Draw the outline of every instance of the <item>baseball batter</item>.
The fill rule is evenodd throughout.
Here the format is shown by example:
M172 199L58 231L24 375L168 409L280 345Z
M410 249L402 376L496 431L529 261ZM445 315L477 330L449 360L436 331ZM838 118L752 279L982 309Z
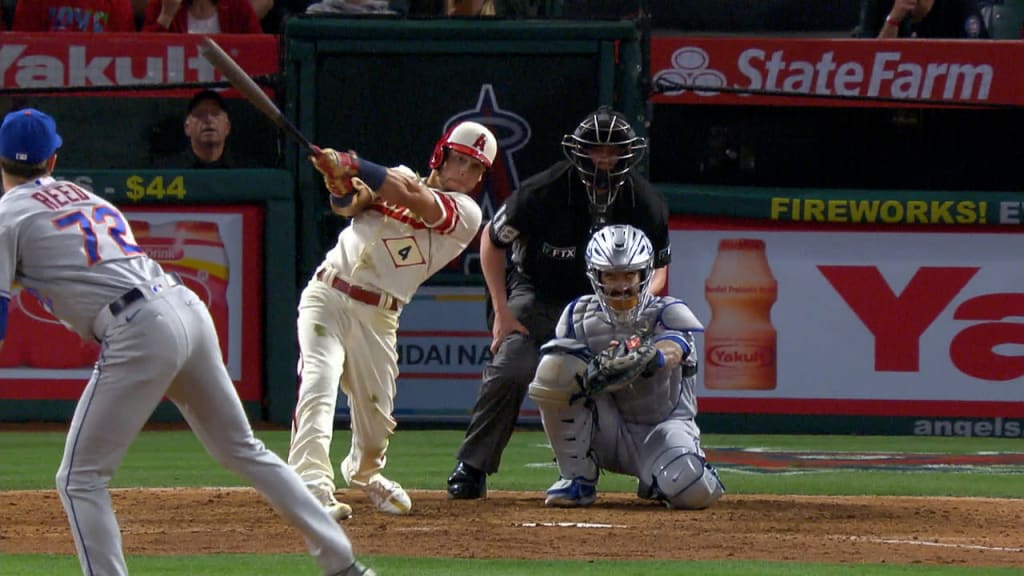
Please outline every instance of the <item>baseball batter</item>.
M697 358L693 334L704 328L684 302L671 297L651 297L649 290L655 256L650 242L639 229L626 225L614 225L600 229L587 245L585 259L594 294L580 297L566 306L556 329L556 337L541 347L542 358L528 392L540 410L543 425L553 449L561 477L547 490L546 506L575 507L592 505L596 498L596 485L600 469L636 476L639 481L638 496L663 501L669 508L700 509L709 506L725 493L723 486L700 446L700 432L695 422L697 407L695 389ZM580 384L589 359L616 342L621 342L635 335L653 341L657 354L641 375L612 389L584 394Z
M350 451L339 467L346 484L362 489L381 512L403 515L411 511L411 502L403 487L380 474L386 463L386 452L397 421L392 417L398 372L396 338L400 311L421 284L465 249L478 232L482 212L469 194L490 167L498 150L495 137L485 126L471 121L455 124L437 143L429 164L432 172L423 180L404 166L385 168L349 154L327 149L311 159L324 175L335 213L352 218L301 294L298 318L300 390L293 425L289 461L316 497L339 520L351 514L351 508L334 497L335 485L329 451L332 436L338 386L347 395L351 418L352 437Z
M56 479L58 492L67 514L84 575L127 575L119 530L107 486L134 439L164 395L173 401L209 453L226 468L248 480L278 512L302 532L324 575L373 574L354 559L350 542L342 530L307 491L298 476L254 436L222 359L214 324L204 303L173 274L168 274L137 245L130 226L116 206L74 184L51 177L62 140L51 117L33 108L8 113L0 126L0 166L4 193L0 201L0 347L5 336L8 305L15 281L38 297L55 316L80 335L101 342L101 353L75 411Z

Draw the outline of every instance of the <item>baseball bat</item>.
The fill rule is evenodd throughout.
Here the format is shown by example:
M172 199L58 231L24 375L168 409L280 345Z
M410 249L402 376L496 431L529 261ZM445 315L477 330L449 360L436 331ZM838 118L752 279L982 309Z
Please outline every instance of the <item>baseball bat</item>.
M319 148L311 143L302 133L280 110L266 94L238 64L234 59L229 56L211 37L204 37L199 46L200 55L210 62L213 67L224 75L233 87L239 91L243 96L278 127L305 147L313 156L320 153Z

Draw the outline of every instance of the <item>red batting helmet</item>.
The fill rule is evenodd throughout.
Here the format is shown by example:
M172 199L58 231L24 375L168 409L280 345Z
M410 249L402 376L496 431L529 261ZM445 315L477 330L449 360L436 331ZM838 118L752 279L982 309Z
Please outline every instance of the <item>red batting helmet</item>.
M430 169L437 169L444 162L446 150L454 150L469 155L483 163L486 168L490 169L497 152L497 144L495 136L488 128L476 122L466 121L457 124L450 128L436 144L429 163Z

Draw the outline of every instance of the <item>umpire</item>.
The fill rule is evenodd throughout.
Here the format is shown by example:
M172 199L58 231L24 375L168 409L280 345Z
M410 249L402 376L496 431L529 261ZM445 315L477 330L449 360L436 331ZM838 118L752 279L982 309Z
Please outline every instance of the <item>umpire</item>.
M670 259L667 206L663 197L645 180L631 171L641 160L647 146L621 114L603 106L585 117L572 134L564 135L562 145L566 158L525 181L486 225L481 236L480 259L489 296L487 314L493 337L490 347L493 357L483 370L482 383L466 434L456 456L458 461L447 482L450 499L473 499L486 496L486 475L497 472L502 452L511 437L522 403L539 361L539 346L551 338L561 312L571 300L592 290L586 275L584 255L591 233L609 224L630 224L644 231L654 244L656 269L649 289L656 294L665 287ZM511 266L506 266L506 251L512 247Z

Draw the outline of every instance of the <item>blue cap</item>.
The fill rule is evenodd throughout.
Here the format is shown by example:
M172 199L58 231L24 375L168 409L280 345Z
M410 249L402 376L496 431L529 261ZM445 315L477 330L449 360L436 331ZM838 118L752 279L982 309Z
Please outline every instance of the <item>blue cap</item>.
M0 126L0 157L27 164L37 164L49 159L62 144L62 140L56 129L56 124L53 118L37 109L25 108L8 113Z

